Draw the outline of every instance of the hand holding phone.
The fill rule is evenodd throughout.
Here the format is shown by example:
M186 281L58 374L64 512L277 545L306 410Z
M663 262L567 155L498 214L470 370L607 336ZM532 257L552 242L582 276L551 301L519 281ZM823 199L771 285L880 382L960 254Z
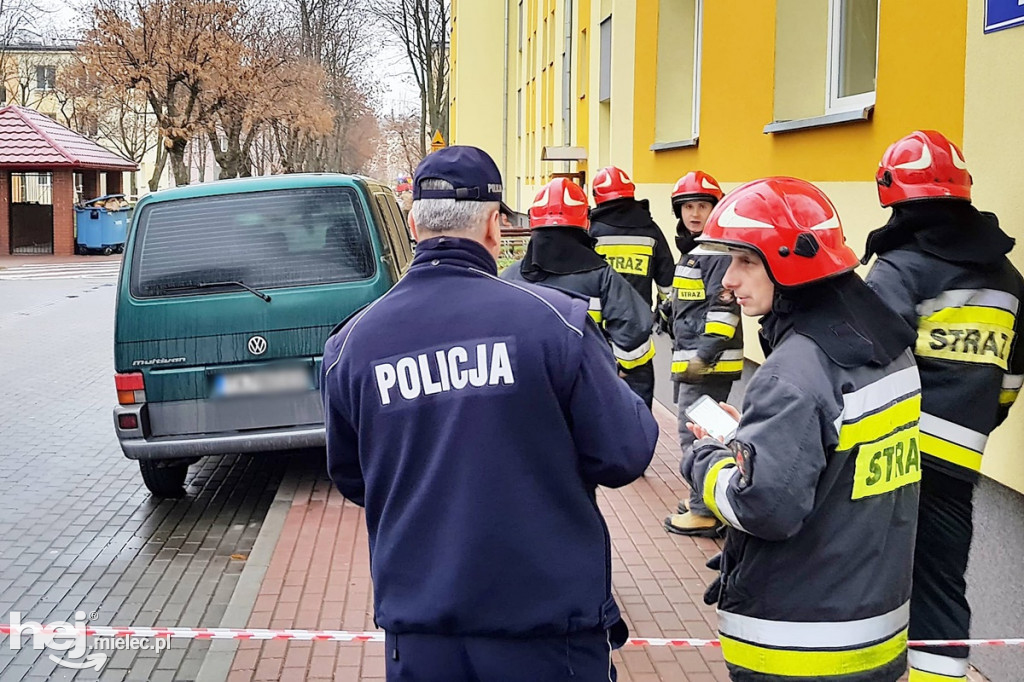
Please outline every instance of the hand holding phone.
M728 411L707 395L703 395L685 409L684 413L691 422L701 430L704 434L692 429L697 436L701 437L705 434L723 442L727 442L735 436L739 424L738 419L738 412L733 408L729 408L735 415Z

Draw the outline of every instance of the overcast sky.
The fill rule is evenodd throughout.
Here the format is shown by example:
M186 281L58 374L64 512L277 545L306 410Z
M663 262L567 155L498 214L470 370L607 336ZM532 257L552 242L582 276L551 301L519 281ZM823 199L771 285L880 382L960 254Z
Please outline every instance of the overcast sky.
M372 60L370 73L379 73L381 86L383 91L380 96L380 108L382 113L403 112L419 112L419 97L404 56L396 48L384 47ZM77 33L81 23L81 8L88 7L88 0L36 0L37 4L46 14L40 19L38 29L45 31L49 25L61 33Z

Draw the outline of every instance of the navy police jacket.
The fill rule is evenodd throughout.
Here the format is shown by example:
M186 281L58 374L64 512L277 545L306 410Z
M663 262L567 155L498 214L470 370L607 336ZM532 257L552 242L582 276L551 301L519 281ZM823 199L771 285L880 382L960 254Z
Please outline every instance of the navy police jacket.
M410 270L394 288L349 321L327 341L321 375L330 477L345 497L366 508L376 623L388 632L502 637L556 635L604 628L620 635L624 628L611 593L610 535L596 503L595 486L621 487L641 476L652 457L659 429L642 401L619 378L606 341L587 313L588 302L551 289L499 280L493 258L477 242L442 236L420 243Z

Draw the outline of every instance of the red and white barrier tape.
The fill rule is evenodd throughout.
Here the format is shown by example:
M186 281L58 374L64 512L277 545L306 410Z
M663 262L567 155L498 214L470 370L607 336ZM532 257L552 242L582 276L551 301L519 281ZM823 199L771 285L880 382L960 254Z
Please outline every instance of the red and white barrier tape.
M384 642L385 634L381 631L356 632L348 631L289 629L280 630L262 629L236 629L222 628L86 626L75 630L89 636L112 637L153 637L189 639L273 640L327 641L350 642ZM718 639L678 638L632 638L626 641L626 646L712 647L721 647ZM911 641L911 646L1001 646L1024 646L1024 638L1007 639L931 640ZM13 628L9 625L0 624L0 634L10 635ZM18 630L27 636L33 631L23 625ZM41 628L46 633L58 633L52 628ZM67 635L71 632L61 628L59 635Z

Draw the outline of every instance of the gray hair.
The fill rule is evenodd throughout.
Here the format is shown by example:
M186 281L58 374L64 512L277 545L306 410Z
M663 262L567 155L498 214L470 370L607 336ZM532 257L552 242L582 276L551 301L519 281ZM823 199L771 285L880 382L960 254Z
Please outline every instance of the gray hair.
M469 232L484 226L488 213L499 208L498 202L458 201L452 198L433 199L419 199L413 202L411 212L412 218L418 230L426 232L446 233ZM452 185L446 180L427 178L419 182L420 189L452 189Z

